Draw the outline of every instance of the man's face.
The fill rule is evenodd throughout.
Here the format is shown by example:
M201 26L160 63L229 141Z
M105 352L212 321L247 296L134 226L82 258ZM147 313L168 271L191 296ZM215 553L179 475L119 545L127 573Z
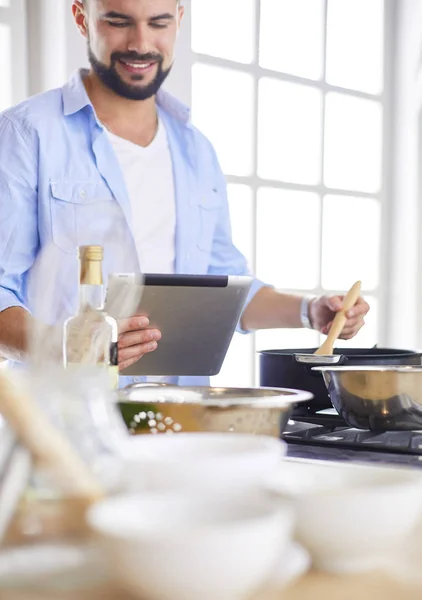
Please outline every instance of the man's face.
M79 0L74 0L74 15L79 28L88 40L89 59L93 69L104 84L120 96L134 100L144 100L156 94L172 67L176 38L183 13L183 9L176 0L87 0L84 8Z

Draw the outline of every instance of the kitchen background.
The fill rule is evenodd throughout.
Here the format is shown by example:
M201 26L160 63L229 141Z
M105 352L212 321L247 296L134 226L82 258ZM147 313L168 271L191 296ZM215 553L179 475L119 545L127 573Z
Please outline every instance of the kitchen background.
M366 326L355 339L342 345L368 347L375 344L401 348L422 348L422 237L418 236L422 223L422 179L420 166L422 143L422 0L199 0L185 0L186 14L178 45L178 59L166 87L192 107L192 120L215 145L227 178L234 239L259 277L286 291L314 294L344 292L357 279L362 279L364 294L371 306ZM87 65L85 44L75 28L70 10L72 0L0 0L0 110L33 94L61 85L75 69ZM236 334L222 370L212 383L228 385L250 385L258 383L256 353L258 349L316 346L319 342L317 333L306 330L277 330L242 336Z

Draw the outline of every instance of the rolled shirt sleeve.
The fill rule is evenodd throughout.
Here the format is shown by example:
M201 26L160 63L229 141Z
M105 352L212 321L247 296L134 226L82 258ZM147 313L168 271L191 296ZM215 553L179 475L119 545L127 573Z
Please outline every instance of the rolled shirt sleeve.
M26 285L28 272L34 262L39 246L37 215L37 169L38 160L36 134L23 124L14 120L12 114L4 113L0 115L0 313L8 308L17 306L27 309L26 298Z

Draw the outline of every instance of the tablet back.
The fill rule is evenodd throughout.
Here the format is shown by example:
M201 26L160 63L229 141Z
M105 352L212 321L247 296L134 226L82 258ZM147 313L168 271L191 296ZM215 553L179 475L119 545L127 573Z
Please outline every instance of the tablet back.
M246 300L252 281L251 277L179 275L161 275L148 274L141 276L134 276L145 280L141 300L135 314L146 315L150 318L150 326L161 330L162 338L156 351L141 358L138 362L121 372L122 375L179 376L209 376L217 374L220 370ZM128 274L112 276L113 285L118 284L119 277L127 283Z

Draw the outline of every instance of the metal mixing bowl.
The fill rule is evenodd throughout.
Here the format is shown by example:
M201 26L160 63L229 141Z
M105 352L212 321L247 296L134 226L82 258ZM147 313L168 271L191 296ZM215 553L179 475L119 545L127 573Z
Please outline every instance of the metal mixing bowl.
M259 434L279 437L286 426L293 408L297 403L309 401L313 397L309 392L298 390L279 388L231 388L213 387L147 386L129 387L118 392L118 404L128 429L132 434L190 432L235 432Z
M374 366L360 367L332 366L330 367L315 367L311 369L322 373L332 404L348 425L360 429L376 431L401 430L417 430L422 429L422 368L414 366L392 366L378 367Z

